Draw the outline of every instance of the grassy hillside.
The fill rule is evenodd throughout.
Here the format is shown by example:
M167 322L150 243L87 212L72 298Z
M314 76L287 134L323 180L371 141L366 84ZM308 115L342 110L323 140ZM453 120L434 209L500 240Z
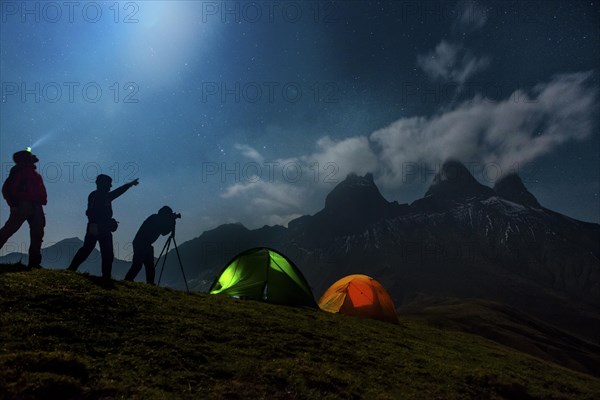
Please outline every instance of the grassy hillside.
M305 399L342 398L395 399L600 399L600 380L522 353L472 334L434 327L416 318L404 319L397 325L312 311L196 293L189 294L137 283L113 282L104 285L98 278L69 272L40 270L22 273L14 267L0 266L0 398L74 399L121 398L133 399L200 398L252 399L257 398Z
M600 377L600 346L580 338L534 318L520 310L495 302L478 299L438 299L419 303L414 303L399 309L404 318L416 318L438 328L456 330L475 334L512 348L555 363L576 370Z

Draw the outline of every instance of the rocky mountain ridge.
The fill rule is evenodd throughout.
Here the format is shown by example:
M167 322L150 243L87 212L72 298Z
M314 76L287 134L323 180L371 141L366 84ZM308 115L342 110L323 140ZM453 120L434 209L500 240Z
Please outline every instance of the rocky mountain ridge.
M278 226L250 230L238 224L221 226L181 245L180 250L188 276L193 276L196 289L207 289L221 267L238 253L250 247L266 246L281 250L298 265L310 283L317 299L331 283L348 274L361 273L373 276L386 286L399 306L433 298L478 298L501 302L520 308L544 320L589 337L600 327L600 225L579 221L544 208L525 187L517 175L508 175L492 188L482 185L458 161L448 161L441 169L423 198L408 204L387 201L381 195L370 174L362 177L352 174L328 194L324 209L311 216L304 216L290 222L287 228ZM182 284L173 265L169 279L173 286Z

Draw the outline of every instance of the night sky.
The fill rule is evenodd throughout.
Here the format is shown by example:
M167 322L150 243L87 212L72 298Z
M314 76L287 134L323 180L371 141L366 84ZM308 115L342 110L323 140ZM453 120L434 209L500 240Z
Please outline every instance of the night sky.
M131 257L130 241L145 218L167 204L184 216L178 223L179 244L223 223L240 222L249 228L280 224L322 209L326 194L350 172L371 173L386 199L409 203L422 197L442 161L456 157L470 168L480 182L491 186L501 174L517 171L542 205L577 219L600 223L600 136L598 128L598 77L600 62L600 9L598 1L488 2L365 2L234 1L40 2L2 1L0 37L2 97L0 115L0 162L3 182L12 164L11 154L30 145L41 161L38 165L49 193L45 247L66 237L84 237L86 197L94 188L98 171L114 177L113 188L138 177L141 183L113 203L115 218L122 223L114 236L116 257ZM27 251L29 230L24 226L0 252ZM8 218L8 206L1 202L0 224Z

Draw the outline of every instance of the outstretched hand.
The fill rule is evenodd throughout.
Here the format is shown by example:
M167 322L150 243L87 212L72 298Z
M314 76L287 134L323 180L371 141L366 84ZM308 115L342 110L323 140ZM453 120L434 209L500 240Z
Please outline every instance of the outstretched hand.
M130 182L129 185L131 186L135 186L139 184L139 178L136 178L136 179Z

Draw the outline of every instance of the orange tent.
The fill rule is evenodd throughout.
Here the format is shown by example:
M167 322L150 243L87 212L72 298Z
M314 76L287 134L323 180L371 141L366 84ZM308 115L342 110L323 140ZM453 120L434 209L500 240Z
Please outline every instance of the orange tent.
M388 293L382 285L374 279L365 275L355 274L344 277L333 284L323 295L318 302L321 309L327 312L370 318L394 323L398 323L397 316L393 302Z

